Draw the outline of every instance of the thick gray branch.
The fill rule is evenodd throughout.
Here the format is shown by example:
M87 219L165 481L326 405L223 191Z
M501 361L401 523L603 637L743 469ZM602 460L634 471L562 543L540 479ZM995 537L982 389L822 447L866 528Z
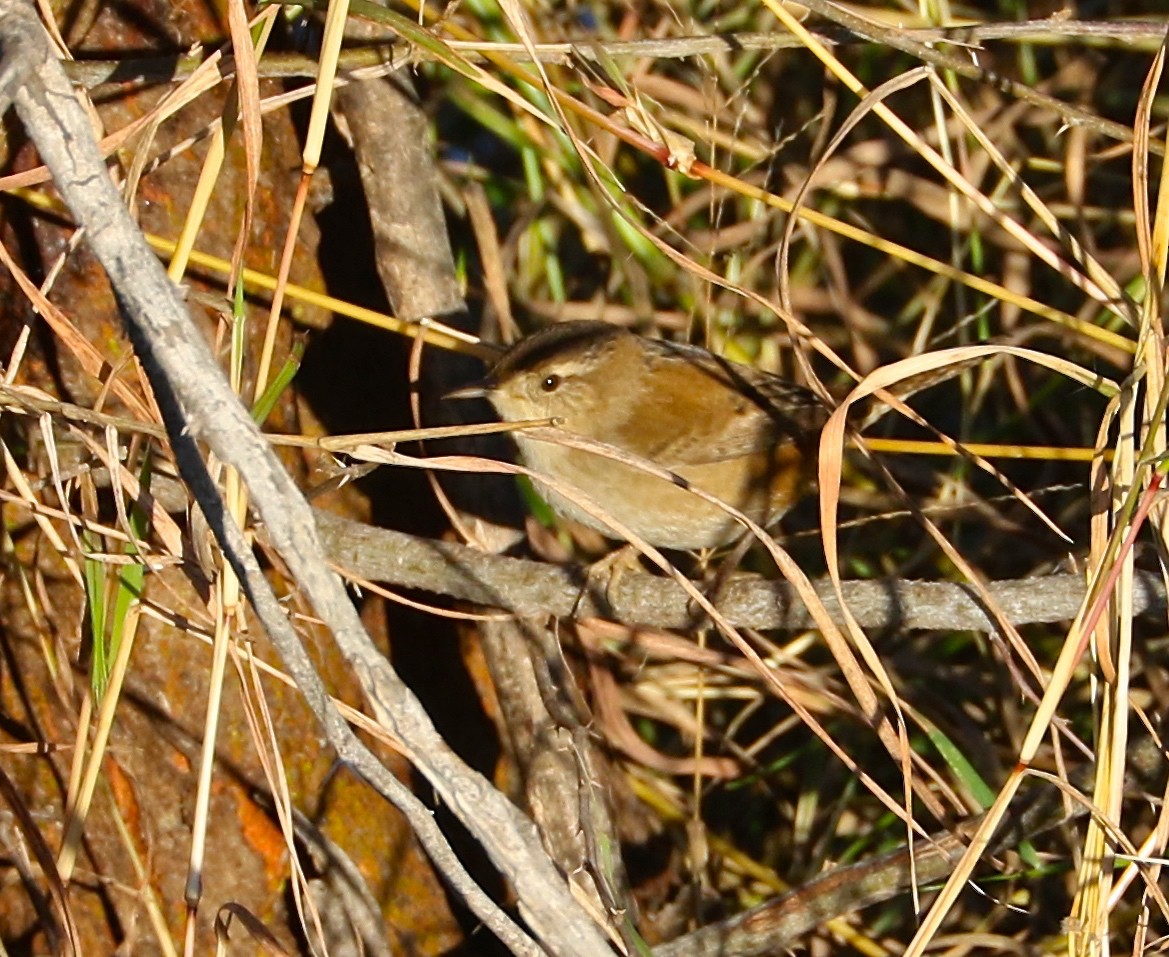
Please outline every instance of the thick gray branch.
M696 621L687 594L669 578L633 572L621 575L609 589L585 591L586 579L580 568L491 555L466 546L420 538L316 512L326 550L338 565L358 576L506 609L527 617L606 617L631 625L667 628L693 627ZM864 628L880 630L997 630L973 587L955 582L897 581L845 581L844 596L850 610ZM1026 579L991 582L988 589L1012 623L1018 625L1064 621L1074 617L1085 594L1084 577L1068 573ZM718 600L718 608L734 626L761 629L798 629L814 627L810 615L787 583L753 578L732 580ZM1164 586L1158 573L1138 572L1134 586L1134 608L1137 615L1162 610L1166 604ZM816 586L834 621L842 621L838 602L828 582Z

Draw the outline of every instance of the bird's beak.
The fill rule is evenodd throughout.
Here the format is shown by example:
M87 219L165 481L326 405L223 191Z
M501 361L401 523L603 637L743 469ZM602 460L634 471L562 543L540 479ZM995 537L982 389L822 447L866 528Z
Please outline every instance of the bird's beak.
M487 398L492 390L493 384L488 380L481 380L481 381L464 386L451 391L443 395L443 400L462 399Z

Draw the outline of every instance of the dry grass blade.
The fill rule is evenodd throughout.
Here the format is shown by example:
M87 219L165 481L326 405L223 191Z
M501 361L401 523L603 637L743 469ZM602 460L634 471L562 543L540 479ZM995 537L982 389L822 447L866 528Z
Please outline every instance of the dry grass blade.
M239 118L243 131L246 173L245 207L232 261L232 288L237 281L242 264L244 251L251 235L255 208L255 195L258 184L261 164L262 134L259 83L257 72L257 61L266 45L279 10L274 7L263 9L255 22L249 24L242 0L229 0L228 12L234 58L237 72L232 94L227 101L229 113L226 118L229 124L234 124L234 112L238 106ZM258 36L253 40L252 28L257 30Z
M223 114L212 125L210 132L211 142L168 271L173 281L179 282L186 271L193 247L203 225L207 207L224 165L227 145L237 125L242 125L246 168L244 210L234 247L230 271L229 290L238 282L244 253L252 231L256 188L259 175L259 155L262 143L261 108L256 70L256 58L266 42L277 12L273 7L261 13L252 24L247 24L240 0L233 0L228 5L236 73L225 101ZM253 41L250 29L253 25L258 31L257 39ZM144 163L144 170L152 167L154 163Z
M63 880L68 881L73 873L80 848L84 826L101 776L114 718L120 699L137 633L139 614L138 605L133 605L125 621L117 658L113 662L107 686L101 701L79 789L74 797L57 857L57 869Z
M301 927L324 951L328 949L319 911L308 891L308 882L296 848L295 809L279 741L250 641L242 650L236 642L230 641L232 663L244 694L245 712L251 734L261 761L265 777L274 800L275 810L292 864L292 890Z
M0 262L7 268L29 300L79 362L84 370L95 378L101 378L103 370L107 368L107 361L90 341L78 332L74 325L43 295L11 257L4 245L0 243ZM133 413L146 421L153 421L156 417L149 405L116 376L110 382L110 387L116 396L129 407Z
M1136 436L1140 435L1139 456L1145 462L1161 460L1166 447L1164 423L1166 405L1163 345L1155 331L1161 327L1160 296L1148 296L1143 305L1140 337L1146 393L1143 408L1130 401L1124 408L1125 418L1113 470L1114 488L1137 490L1137 480L1150 483L1135 511L1119 495L1111 517L1115 534L1130 526L1120 549L1107 551L1100 568L1109 572L1105 593L1118 596L1095 629L1086 626L1086 632L1093 632L1104 679L1098 705L1099 736L1097 769L1092 798L1101 816L1094 816L1086 832L1073 910L1074 927L1069 937L1069 952L1078 955L1092 954L1108 936L1113 896L1113 868L1108 864L1110 837L1102 822L1121 824L1131 710L1130 693L1133 669L1133 619L1131 589L1135 558L1132 544L1147 514L1151 518L1154 532L1165 545L1164 506L1153 507L1162 472L1138 471ZM1134 208L1138 209L1138 226L1148 230L1137 240L1149 288L1160 288L1165 281L1164 242L1169 222L1168 194L1164 172L1155 217L1149 224L1147 202L1151 103L1162 75L1166 49L1164 44L1150 68L1137 109L1133 167Z
M1031 254L1105 305L1124 301L1111 277L1103 269L1095 268L1089 276L1083 276L1059 259L1053 250L1038 242L1031 232L1001 212L991 200L978 190L881 100L871 99L873 110L909 145L968 200L1025 246ZM869 102L871 95L855 77L776 0L764 0L765 4L790 31L800 37L808 47L853 93L864 98L862 105ZM1097 280L1105 282L1107 289L1102 289Z
M1059 219L1021 177L959 101L936 76L931 74L931 86L947 104L1002 172L1007 183L1019 192L1025 202L1051 234L1059 239L1061 245L1084 271L1088 279L1097 287L1100 303L1131 324L1135 324L1135 311L1128 296L1104 265L1094 256L1060 223ZM1045 245L1026 230L1023 234L1030 250L1036 253ZM1069 267L1051 257L1044 256L1045 260L1059 273L1066 276Z
M786 223L777 258L777 269L780 281L780 300L785 310L794 311L791 303L789 257L791 241L799 224L804 201L814 182L818 171L824 167L847 137L850 131L884 98L908 87L931 74L924 68L919 68L889 81L876 90L866 95L834 134L797 192L792 202L791 214Z
M1064 360L1027 350L985 346L945 351L904 361L874 373L861 382L835 412L825 429L822 444L827 450L837 450L835 455L821 456L820 480L821 488L821 518L829 573L839 593L841 586L835 530L838 498L836 491L840 486L840 451L844 443L844 431L848 409L854 402L892 383L905 374L917 374L951 361L961 361L980 354L989 356L1002 349L1009 354L1045 365L1086 385L1094 384L1111 391L1115 386ZM929 919L915 939L914 947L922 946L953 899L1010 802L1022 776L1017 770L1001 792L987 820L940 899L931 910ZM1068 667L1074 659L1068 656L1047 688L1042 706L1031 726L1031 736L1020 757L1020 767L1025 767L1033 757L1038 742L1036 731L1047 727L1047 716L1065 687ZM1075 655L1076 644L1069 641L1065 646L1065 655ZM854 635L860 631L854 627Z
M311 180L319 164L325 128L332 102L337 63L349 10L349 0L330 0L322 40L316 85L302 153L301 175L284 235L284 243L256 375L256 382L252 397L253 404L269 385L275 341L294 252ZM258 114L254 114L252 122L259 124Z

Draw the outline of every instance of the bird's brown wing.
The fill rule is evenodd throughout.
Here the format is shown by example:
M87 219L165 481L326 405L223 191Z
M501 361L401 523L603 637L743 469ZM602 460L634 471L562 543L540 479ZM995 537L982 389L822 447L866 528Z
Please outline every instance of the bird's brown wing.
M656 348L648 355L647 388L653 395L674 397L660 408L655 435L642 437L647 456L670 468L716 462L771 449L782 444L804 445L815 441L829 414L824 404L813 392L766 372L710 356L706 351L669 343L655 343Z

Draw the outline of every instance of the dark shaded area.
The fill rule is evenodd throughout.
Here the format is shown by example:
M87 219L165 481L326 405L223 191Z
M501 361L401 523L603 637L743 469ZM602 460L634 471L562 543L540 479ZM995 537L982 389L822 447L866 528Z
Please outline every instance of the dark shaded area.
M337 316L328 329L312 336L297 381L298 389L331 434L412 429L407 378L410 343L403 337ZM386 602L384 619L393 666L422 702L447 743L472 766L491 779L501 750L493 725L481 707L479 695L464 666L458 626L444 618ZM331 295L391 314L375 267L374 250L364 196L352 154L335 135L328 136L322 160L333 185L333 202L317 213L321 233L319 262ZM422 470L382 467L359 480L360 491L368 497L372 524L438 537L449 525ZM435 806L438 819L458 854L478 881L501 900L504 886L482 851L444 807ZM478 923L458 898L448 894L448 903L467 933L463 943L450 957L467 957L506 953L490 933L474 933ZM411 598L434 605L435 596L408 592ZM431 801L431 791L424 784L417 789L421 800ZM371 595L364 602L382 602Z

